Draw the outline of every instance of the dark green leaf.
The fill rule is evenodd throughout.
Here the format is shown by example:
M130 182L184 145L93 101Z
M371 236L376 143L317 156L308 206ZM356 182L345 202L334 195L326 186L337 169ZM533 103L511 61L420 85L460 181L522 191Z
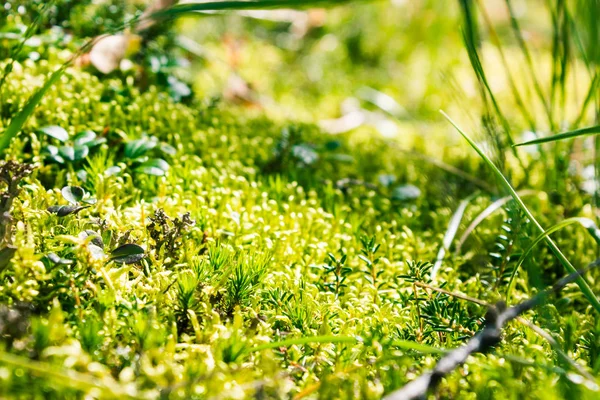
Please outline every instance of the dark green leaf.
M86 146L75 146L74 149L74 160L77 161L83 159L87 157L89 153L89 148Z
M86 230L79 235L82 239L86 239L91 238L90 243L102 249L104 248L104 244L102 238L99 234L92 230Z
M145 257L145 253L143 248L135 244L126 244L119 247L111 252L111 260L118 263L122 263L129 264L138 262Z
M39 131L45 134L62 142L64 142L68 140L69 139L69 135L67 131L63 128L58 126L46 126L48 127L41 128Z
M46 256L52 263L56 264L67 265L73 264L73 260L65 259L58 256L58 255L54 253L50 253Z
M156 139L152 138L140 138L142 139L135 140L128 142L125 146L125 155L127 158L134 159L140 157L148 151L154 148L157 144Z
M60 217L63 217L71 214L75 214L84 209L89 207L90 206L68 205L54 205L56 206L52 206L47 209L48 211L55 214Z
M168 163L164 160L160 159L151 159L138 166L135 171L150 175L159 176L163 176L168 171L170 167Z
M58 149L56 146L50 145L48 145L43 148L43 150L44 152L52 156L54 156L58 155L59 150Z
M90 130L86 130L86 131L81 132L74 136L73 141L76 146L87 145L91 142L95 140L97 136L96 133Z
M325 149L329 151L334 151L340 148L341 146L341 142L337 140L331 140L333 141L329 141L324 145Z
M63 197L69 202L73 204L77 204L78 203L82 200L85 195L85 191L80 187L76 186L67 186L62 188L61 192Z
M4 270L9 264L14 255L15 255L17 248L12 246L6 246L0 250L0 271Z
M59 153L62 158L67 161L74 161L75 159L75 151L73 147L69 146L63 146L59 148Z
M108 177L108 176L112 176L117 174L121 172L122 170L122 168L118 166L111 166L105 170L104 175Z

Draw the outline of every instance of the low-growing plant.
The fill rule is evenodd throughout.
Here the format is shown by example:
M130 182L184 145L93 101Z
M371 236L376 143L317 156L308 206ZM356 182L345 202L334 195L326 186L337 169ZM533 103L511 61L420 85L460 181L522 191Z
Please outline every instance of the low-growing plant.
M353 269L345 265L347 260L347 254L342 253L339 259L332 253L328 253L324 264L315 267L322 270L322 281L317 284L324 290L335 293L336 298L340 296L345 288L348 286L346 282L347 279L353 271Z
M43 150L49 159L61 165L71 164L75 167L80 165L87 158L91 150L100 145L106 142L106 138L97 136L95 132L91 130L80 132L71 137L64 128L57 126L48 126L40 129L39 131L61 143L59 147L49 144L44 146Z
M150 136L129 141L125 143L123 151L123 161L117 165L107 168L104 174L111 175L115 175L120 173L127 169L134 172L157 176L162 176L166 174L170 167L169 163L163 159L155 156L166 154L167 155L173 155L177 152L173 147L165 143L160 143L156 137Z

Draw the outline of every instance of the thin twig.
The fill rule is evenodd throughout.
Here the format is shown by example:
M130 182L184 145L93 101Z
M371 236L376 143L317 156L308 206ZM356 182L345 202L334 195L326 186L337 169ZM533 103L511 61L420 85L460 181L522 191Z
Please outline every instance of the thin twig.
M443 378L465 362L470 355L476 353L485 353L489 351L502 340L502 330L507 323L546 301L549 296L558 293L568 284L573 282L590 269L600 265L600 259L582 270L571 273L550 288L543 291L523 302L511 307L507 308L505 303L501 301L489 309L486 315L484 328L463 346L451 351L440 359L432 371L427 372L398 390L385 397L386 400L398 400L425 399L428 393L436 388Z

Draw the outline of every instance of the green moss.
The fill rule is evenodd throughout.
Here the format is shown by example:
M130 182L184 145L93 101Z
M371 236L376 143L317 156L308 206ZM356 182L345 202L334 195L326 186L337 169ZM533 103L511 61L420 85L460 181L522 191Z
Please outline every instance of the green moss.
M378 41L360 43L356 30L368 22L355 22L344 35L343 71L324 69L324 86L314 85L291 103L305 121L285 117L269 108L266 113L198 98L176 103L162 86L151 85L145 89L127 72L101 78L71 67L37 109L7 153L7 159L34 164L35 170L22 181L10 211L13 220L8 242L17 251L0 271L0 396L8 398L124 398L380 398L433 367L440 355L403 347L399 341L410 341L440 349L457 347L480 329L486 310L482 306L414 284L414 280L493 303L503 298L502 259L510 264L535 235L525 222L517 224L511 204L480 224L457 255L450 248L435 283L428 276L458 202L480 190L465 212L462 229L498 197L472 182L494 183L480 161L460 146L439 144L448 134L447 126L427 120L428 137L412 124L401 125L405 138L383 139L367 126L335 137L324 133L310 119L309 105L338 104L340 93L325 93L328 86L337 87L353 70L351 63L371 64L356 81L367 82L369 73L389 61L385 44L392 40L391 16L386 17L381 31L371 27ZM440 398L594 398L598 397L537 333L516 322L506 328L503 342L489 355L477 355L442 381ZM595 375L599 367L599 320L575 286L569 286L557 300L525 316L556 335L570 356ZM19 61L2 90L1 130L37 86L71 53L50 48L42 61ZM544 165L533 165L529 182L515 167L516 161L506 158L516 181L541 191L526 200L544 227L570 215L592 216L589 198L575 190L560 194L569 200L557 205L545 192ZM53 124L64 128L71 135L90 129L106 140L81 160L59 164L49 159L46 146L62 144L38 130ZM537 248L518 276L513 298L523 300L565 274L546 248ZM570 227L553 236L573 265L582 266L597 255L593 240L581 229ZM140 157L161 158L170 166L165 174L148 174L135 167L146 161L127 156L126 143L153 136L158 143ZM97 201L76 213L60 217L47 208L68 203L60 191L65 185L80 186ZM121 265L110 258L113 251L126 243L142 246L145 257L139 262ZM269 87L279 100L303 89L292 80ZM446 170L416 154L421 151L460 169L469 179ZM411 184L419 189L417 195L398 198L396 186ZM285 52L271 48L276 63L298 63ZM349 16L341 12L322 30L338 29ZM420 103L413 110L422 118L431 118L432 108ZM361 17L369 21L385 12L383 7ZM442 40L442 32L429 32L427 40ZM253 57L261 56L259 43L251 44ZM598 273L591 273L590 283L597 288ZM406 55L410 68L418 68L418 62ZM408 51L396 42L393 54ZM414 149L400 153L396 142ZM327 66L341 59L333 57L320 65ZM304 63L321 54L315 50Z

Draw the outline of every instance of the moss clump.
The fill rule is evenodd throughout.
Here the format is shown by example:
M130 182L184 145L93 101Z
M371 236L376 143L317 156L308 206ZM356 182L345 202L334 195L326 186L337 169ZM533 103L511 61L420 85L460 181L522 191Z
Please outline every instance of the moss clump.
M489 174L478 159L453 145L440 151L430 139L411 134L412 151L400 153L395 139L383 139L366 128L335 136L325 134L314 124L274 117L225 103L191 98L182 103L158 84L141 89L133 74L121 72L103 78L71 67L34 113L6 153L7 164L24 171L16 190L0 179L0 189L11 197L0 218L10 220L0 238L0 321L0 396L8 398L365 398L381 398L434 366L442 349L457 347L480 329L486 308L451 294L460 293L491 303L504 298L508 273L536 233L512 203L483 222L458 252L447 251L435 282L430 274L453 214L461 200L480 190L467 207L463 221L471 221L498 198ZM595 388L530 327L515 323L506 328L504 339L490 355L477 355L443 381L438 394L443 398L597 398ZM600 323L576 287L570 285L558 299L525 317L557 334L564 352L594 374L598 371ZM71 53L50 48L41 61L20 60L0 90L2 97L0 129L5 128L31 92ZM553 282L565 272L545 248L536 248L517 277L513 297L520 301ZM568 192L573 201L561 208L544 193L536 192L527 201L545 227L568 215L591 216L586 195ZM574 265L583 265L597 254L588 233L569 226L556 235L557 243ZM350 32L347 46L363 48L347 56L358 62L381 64L380 49L354 43ZM82 151L77 144L83 132L94 131L94 145ZM415 152L424 149L436 153L437 159L460 168L461 173ZM63 128L66 141L40 131L47 126ZM433 124L430 137L446 137L446 129ZM65 146L86 154L69 157Z

